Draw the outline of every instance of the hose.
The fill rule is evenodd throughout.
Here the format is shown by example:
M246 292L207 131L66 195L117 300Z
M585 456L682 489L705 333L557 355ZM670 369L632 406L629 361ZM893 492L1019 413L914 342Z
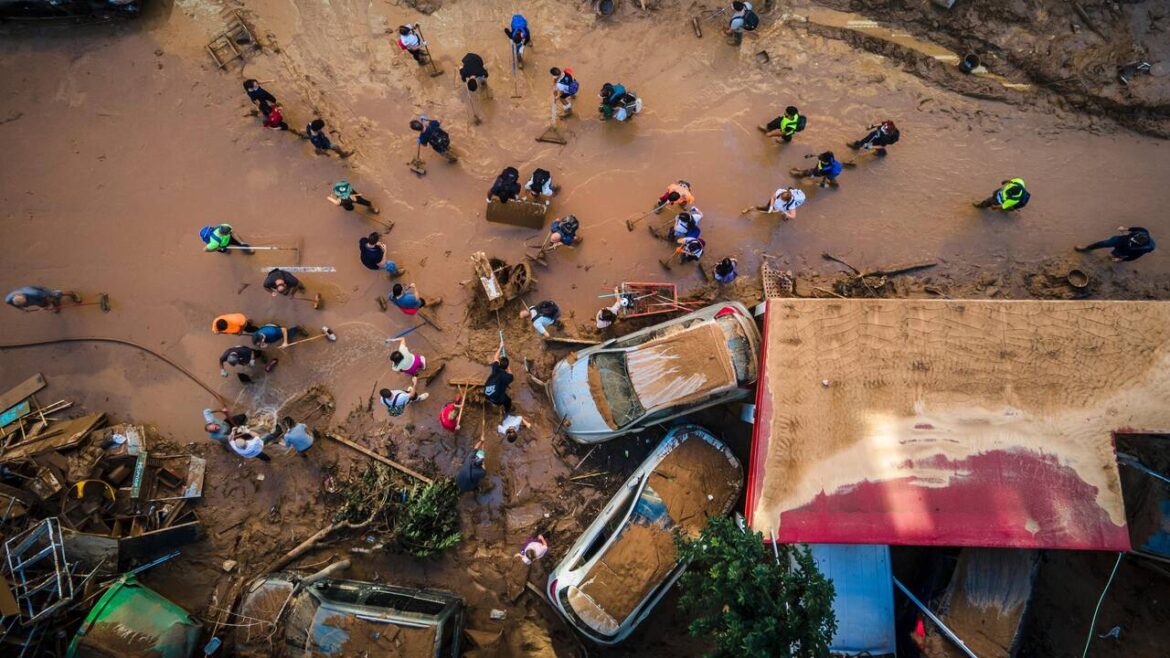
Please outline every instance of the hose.
M135 348L153 356L173 367L217 399L225 407L229 406L229 401L220 394L210 388L186 369L165 356L151 349L128 340L105 337L75 337L71 338L62 338L23 343L5 344L0 344L0 350L17 349L65 343L99 342L119 344Z

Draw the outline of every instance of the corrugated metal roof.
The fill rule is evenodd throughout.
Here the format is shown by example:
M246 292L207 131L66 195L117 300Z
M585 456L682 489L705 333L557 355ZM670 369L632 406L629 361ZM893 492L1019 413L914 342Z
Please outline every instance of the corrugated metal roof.
M864 651L876 656L896 653L896 644L892 576L889 547L885 545L849 545L811 544L810 548L815 561L824 575L832 580L836 591L833 608L837 618L837 629L830 646L831 652L847 655L854 655Z

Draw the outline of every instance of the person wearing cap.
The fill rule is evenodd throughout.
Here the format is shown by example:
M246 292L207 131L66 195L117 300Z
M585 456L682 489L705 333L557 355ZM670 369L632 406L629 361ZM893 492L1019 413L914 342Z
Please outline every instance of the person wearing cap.
M473 492L477 489L481 480L486 476L486 470L483 465L486 455L483 449L483 440L479 440L475 445L458 470L455 477L455 484L461 493Z
M1110 248L1113 262L1133 261L1154 250L1156 245L1147 228L1135 226L1131 227L1121 226L1117 228L1121 234L1084 246L1076 246L1075 250L1079 252L1087 252L1104 248Z
M331 191L331 195L330 199L349 212L355 210L355 204L364 206L370 209L373 214L380 214L380 210L375 205L356 190L351 183L343 179L334 184Z
M781 187L776 190L768 203L753 207L760 212L781 214L784 222L796 218L796 209L806 202L806 194L798 188L790 187Z
M895 143L900 139L900 133L893 121L885 120L878 124L869 126L870 132L860 140L848 144L849 147L855 150L861 149L874 151L875 155L882 157L887 155L886 147Z
M268 274L263 283L263 287L270 292L272 297L282 295L290 297L299 291L303 291L304 287L297 277L285 271L278 268L273 268Z
M576 96L579 89L579 83L573 76L573 70L567 66L563 69L552 67L549 73L555 78L552 92L555 100L559 105L561 118L565 118L571 115L572 109L572 101Z
M776 143L786 143L791 142L795 134L804 130L807 123L807 118L799 113L798 107L788 106L783 114L764 125L757 126L760 131L764 132L767 137L771 137Z
M487 90L487 80L489 74L485 67L483 58L479 55L475 53L469 52L462 57L459 73L461 80L466 84L469 91L475 93L481 88L486 92Z
M249 249L250 245L242 242L235 236L231 225L227 223L213 226L205 226L201 228L199 234L205 245L205 252L217 251L221 253L230 254L232 250L227 248L231 246L240 247L248 255L253 255L254 251Z
M5 298L5 303L15 308L28 312L40 309L49 309L59 313L62 298L69 295L75 303L81 303L81 298L76 292L50 289L38 286L25 286L9 292Z
M669 184L665 193L659 197L654 212L659 214L667 205L676 205L683 211L695 203L695 199L691 191L691 185L686 180L678 180L677 182Z
M725 285L734 281L737 277L737 261L735 258L727 257L718 262L714 268L713 273L713 278L719 283Z
M990 208L1010 212L1018 210L1026 206L1030 199L1030 193L1026 188L1023 178L1013 178L1001 181L1001 188L986 199L979 202L973 202L972 205L977 208Z
M261 363L268 364L268 359L261 350L245 346L240 345L229 348L222 353L219 360L221 368L221 377L228 377L227 367L254 367L258 358Z
M426 63L424 49L427 44L421 40L416 30L418 23L413 26L409 25L403 25L398 28L398 34L397 43L400 49L408 53L413 57L417 64L421 66Z
M818 161L815 167L805 170L794 170L793 174L801 178L821 178L819 185L823 187L829 186L836 187L838 186L837 178L843 170L843 166L841 162L836 159L834 153L830 151L822 152L818 157Z

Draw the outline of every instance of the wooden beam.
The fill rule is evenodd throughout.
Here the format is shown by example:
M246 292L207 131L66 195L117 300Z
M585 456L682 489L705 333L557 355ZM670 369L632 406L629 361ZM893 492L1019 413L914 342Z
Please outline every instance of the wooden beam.
M1 395L0 396L0 412L6 411L19 404L26 399L38 392L47 386L42 374L38 373Z
M399 463L378 454L348 439L328 433L325 433L327 437L395 469L427 484L432 484L433 480Z

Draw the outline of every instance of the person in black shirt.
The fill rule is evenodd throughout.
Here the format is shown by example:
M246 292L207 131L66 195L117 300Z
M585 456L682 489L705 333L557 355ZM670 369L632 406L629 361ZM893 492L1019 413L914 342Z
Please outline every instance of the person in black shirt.
M491 365L491 372L485 383L484 394L486 399L493 404L504 408L505 414L510 414L512 410L512 401L507 392L508 387L514 379L513 375L508 371L509 365L508 357L502 355L503 345L501 344L494 356Z
M490 203L493 197L499 198L500 203L506 203L511 200L518 198L521 191L521 187L519 183L519 171L514 167L509 166L505 168L497 178L489 192L487 202Z
M473 491L477 489L480 481L486 476L486 470L483 465L486 454L482 447L484 442L480 440L468 455L456 474L455 483L460 492L465 493Z
M1076 251L1085 252L1105 248L1112 248L1111 252L1114 262L1127 261L1133 261L1154 250L1156 245L1148 230L1142 227L1126 227L1122 226L1117 228L1122 234L1118 235L1084 246L1075 247Z
M248 79L243 82L243 87L250 100L253 104L258 106L262 104L276 104L276 98L270 93L261 87L256 79Z
M278 268L270 271L264 281L263 287L270 292L273 297L278 295L293 296L297 291L304 290L304 288L300 281L293 275Z
M469 91L474 92L481 86L486 91L487 87L486 82L489 75L485 67L482 57L474 53L467 53L462 60L462 66L459 71L460 79L466 83Z
M392 278L402 276L405 272L405 268L399 268L395 262L386 258L387 247L380 239L380 233L374 232L368 236L359 239L360 258L363 265L367 268L373 270L384 269Z
M226 366L238 366L249 367L254 366L257 359L262 363L267 363L268 359L261 350L255 349L245 346L237 346L227 349L220 356L221 376L228 377Z

